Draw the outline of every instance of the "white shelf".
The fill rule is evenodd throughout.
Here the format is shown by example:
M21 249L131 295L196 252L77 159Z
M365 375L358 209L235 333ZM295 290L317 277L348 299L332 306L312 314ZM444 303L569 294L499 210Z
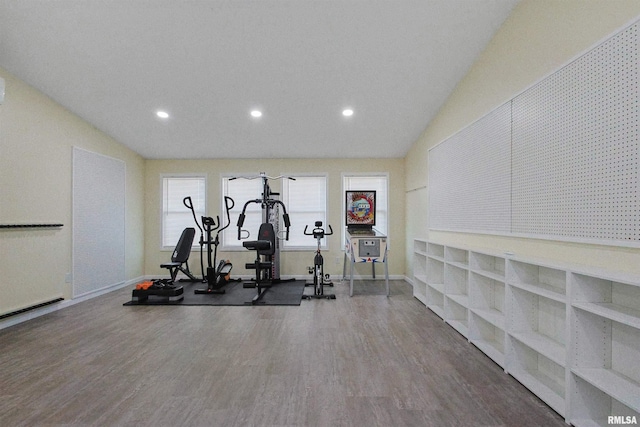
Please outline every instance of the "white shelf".
M506 261L503 257L499 256L476 252L470 252L470 270L478 274L480 274L491 279L505 282L505 265Z
M505 319L503 313L495 309L487 309L471 308L471 311L478 316L482 318L486 321L490 323L494 326L504 331L505 329Z
M558 292L557 288L544 284L540 284L534 285L523 283L510 283L510 285L534 294L560 302L565 303L566 301L566 295Z
M454 301L458 304L466 308L468 308L469 301L469 297L466 295L447 294L446 297Z
M415 242L414 261L422 265L414 271L414 283L425 291L424 300L427 307L520 382L576 427L607 426L608 416L640 416L640 279L625 274L594 269L582 270L550 261L520 258L503 255L501 250L491 253L426 242Z
M523 369L516 369L514 370L508 370L510 374L558 413L564 416L565 410L565 400L560 386L555 380L544 373L540 371L527 371Z
M571 371L581 378L620 402L637 412L640 412L640 384L637 383L609 369L599 368L575 368Z
M500 345L497 341L485 340L474 339L469 341L484 353L491 359L501 367L504 368L505 364L505 358L504 354L500 350Z
M466 338L467 336L468 338L468 322L464 320L455 320L449 319L451 320L446 320L444 321L456 330L462 335Z
M497 281L504 282L505 278L504 274L501 274L493 272L482 270L475 269L471 268L470 271L476 274L478 274L490 279Z
M426 306L429 309L441 318L444 318L444 309L442 306L431 304L430 304Z
M507 276L508 283L526 290L533 289L538 291L530 291L541 295L549 293L553 295L552 299L556 299L558 295L562 296L566 295L566 271L561 269L551 267L544 265L540 265L513 260L509 264L510 267Z
M543 335L536 332L518 333L512 331L509 335L525 345L548 358L554 362L562 366L566 365L566 350L564 346Z
M445 249L444 245L427 242L427 252L428 256L435 259L440 260L444 262L445 254Z
M414 292L413 295L413 297L425 305L427 305L427 298L425 295L421 295L417 293Z
M611 303L573 303L573 306L580 309L617 322L639 329L640 329L640 310L634 309Z
M427 283L428 287L438 292L443 295L444 295L444 285L441 281L440 283Z
M466 270L468 269L468 265L465 263L459 262L447 261L447 264L461 269Z
M450 264L456 266L460 268L467 269L469 264L469 255L467 250L446 246L445 249L445 261Z

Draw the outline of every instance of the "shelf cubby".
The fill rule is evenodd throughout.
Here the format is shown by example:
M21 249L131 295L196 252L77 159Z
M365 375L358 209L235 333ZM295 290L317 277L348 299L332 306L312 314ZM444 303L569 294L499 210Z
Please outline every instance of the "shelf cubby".
M450 295L456 295L464 297L468 297L468 271L457 266L456 265L446 264L444 277L445 289L445 294Z
M427 241L422 239L414 239L414 253L420 254L426 256L427 254Z
M487 321L472 311L469 316L469 341L473 344L501 367L505 368L505 340L506 336L504 330Z
M465 337L468 337L468 311L465 304L463 306L461 299L452 298L452 296L445 295L444 320L461 334Z
M468 258L469 256L467 250L456 248L446 246L445 249L445 261L450 264L456 266L460 268L468 268L469 264Z
M494 280L505 281L505 259L497 256L489 255L477 252L470 252L469 268L474 272Z
M413 265L413 296L426 305L427 265L427 242L423 240L415 239L414 242Z
M553 409L560 414L564 416L565 412L565 367L557 363L517 340L510 341L510 349L507 356L508 363L505 370L545 402Z
M569 420L571 424L577 427L590 427L605 426L614 424L613 420L609 417L622 417L626 421L628 417L635 417L636 420L640 419L640 412L629 407L611 396L574 373L572 373L570 381L570 386L573 391L571 395L570 414Z
M511 270L508 273L508 282L511 285L548 298L564 302L566 301L566 271L559 269L518 261L510 261Z
M500 329L505 330L505 318L504 314L505 308L505 283L471 271L469 283L469 308L476 314Z
M444 245L437 244L428 242L427 247L427 253L428 257L444 262L445 258L445 249Z
M573 289L572 303L574 306L602 317L640 329L640 286L588 276L583 274L572 273Z
M442 293L444 293L444 262L431 258L427 258L427 269L426 274L427 278L427 282L430 286L434 287L439 288Z
M572 351L571 372L585 381L636 412L640 412L640 371L639 367L640 355L640 331L634 327L575 307L573 308L574 336L574 342Z
M508 328L510 335L525 345L560 365L565 366L567 362L566 355L565 337L567 332L566 327L566 304L517 288L510 288L511 308L508 323Z
M442 318L444 318L444 294L442 290L427 284L427 298L427 307L437 315Z

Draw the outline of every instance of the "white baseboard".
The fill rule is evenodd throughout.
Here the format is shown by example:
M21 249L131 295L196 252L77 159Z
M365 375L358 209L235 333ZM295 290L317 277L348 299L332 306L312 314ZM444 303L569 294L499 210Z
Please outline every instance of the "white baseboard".
M127 281L110 286L72 299L66 299L62 301L39 308L31 310L12 316L0 321L0 330L41 316L50 313L69 307L76 304L105 294L140 282L144 280L144 276L140 276L140 277L128 280Z

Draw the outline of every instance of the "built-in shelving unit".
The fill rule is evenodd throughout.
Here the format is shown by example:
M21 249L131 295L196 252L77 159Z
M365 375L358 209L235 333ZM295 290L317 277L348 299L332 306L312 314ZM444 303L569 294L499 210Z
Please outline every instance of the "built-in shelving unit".
M413 296L426 305L427 281L426 270L427 272L427 244L426 240L416 239L414 241L413 266Z
M608 425L611 417L640 417L640 278L564 265L546 260L522 259L512 255L450 246L417 239L414 243L414 295L431 310L556 411L569 423L579 427Z
M640 419L640 287L637 283L604 276L595 276L578 273L571 273L571 327L570 381L576 397L572 405L571 422L577 425L589 425L592 421L604 423L609 415L632 416Z

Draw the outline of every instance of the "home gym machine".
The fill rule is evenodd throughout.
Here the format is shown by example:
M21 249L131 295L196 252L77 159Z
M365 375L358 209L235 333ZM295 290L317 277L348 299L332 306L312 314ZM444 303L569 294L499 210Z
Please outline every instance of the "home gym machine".
M290 219L283 202L272 197L280 194L272 192L268 182L269 179L285 179L295 180L295 178L282 176L274 177L268 177L264 171L257 176L248 176L236 177L229 179L262 179L262 198L250 200L246 202L237 221L238 233L238 240L247 240L250 236L250 232L243 229L247 207L251 204L260 204L262 211L262 223L259 230L257 240L243 242L243 248L256 251L256 259L254 263L247 263L244 268L256 270L254 282L245 283L243 286L247 288L257 287L257 294L250 303L254 304L259 303L264 294L271 286L282 281L280 277L280 249L279 245L280 233L280 209L282 209L282 218L284 226L284 239L289 240Z
M333 283L329 279L329 275L324 276L323 269L323 258L321 254L321 240L326 236L332 235L333 231L331 225L328 225L330 232L326 232L322 226L322 221L315 221L315 228L309 233L307 232L308 228L306 224L303 233L306 235L313 236L317 241L317 249L314 258L314 268L309 272L313 274L313 282L305 285L314 287L314 291L313 295L303 295L304 299L319 298L334 299L337 297L333 294L324 294L324 286L333 286Z
M194 289L196 294L225 294L223 287L231 281L230 274L233 266L229 260L222 260L217 263L217 249L220 242L219 237L220 233L230 226L230 211L235 206L235 202L231 197L225 196L224 199L226 215L226 224L221 228L221 221L218 215L215 220L211 217L201 216L202 225L201 228L196 216L191 197L185 197L182 202L191 212L195 222L201 233L200 240L200 252L201 268L203 277L202 282L207 283L207 288ZM207 263L206 276L204 271L203 252L203 248L206 244L207 250ZM213 231L217 231L214 238Z

